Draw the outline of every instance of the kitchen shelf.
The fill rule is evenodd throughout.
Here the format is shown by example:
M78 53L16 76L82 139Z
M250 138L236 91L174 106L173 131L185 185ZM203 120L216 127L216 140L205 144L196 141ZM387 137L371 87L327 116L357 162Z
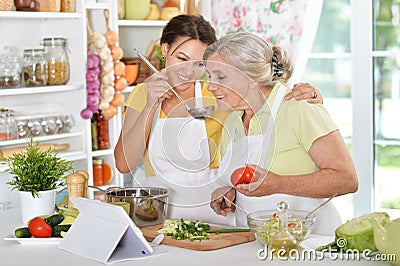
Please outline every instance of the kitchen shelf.
M113 151L114 153L113 149L106 149L104 150L98 150L92 151L92 156L94 157L105 156L109 155L113 155Z
M8 18L13 19L66 19L71 19L75 18L78 19L82 17L82 13L78 13L56 12L34 12L12 11L0 11L0 19Z
M89 10L100 10L109 9L109 7L108 3L86 3L85 6L86 9Z
M118 25L121 26L131 26L152 27L163 27L169 22L165 20L118 20Z
M38 140L41 144L43 141L47 141L56 140L74 137L83 135L81 131L74 132L76 131L71 131L71 132L59 134L49 135L34 137L33 138L34 143ZM2 147L14 145L26 144L30 143L28 138L19 138L21 139L6 140L0 141L0 147Z
M25 95L32 94L39 94L56 93L73 91L83 89L83 85L81 84L72 84L70 85L49 86L35 87L26 87L7 89L0 89L0 96Z

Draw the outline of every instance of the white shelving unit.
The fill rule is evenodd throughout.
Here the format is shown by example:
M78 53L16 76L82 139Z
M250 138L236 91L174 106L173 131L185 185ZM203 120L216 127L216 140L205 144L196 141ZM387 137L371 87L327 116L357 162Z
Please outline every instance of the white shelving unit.
M42 144L50 143L55 144L69 143L70 147L67 151L59 151L60 157L74 161L74 168L87 170L90 175L89 184L93 186L92 161L93 157L100 157L113 168L113 178L110 184L101 188L112 186L123 186L123 175L116 170L114 162L113 150L117 140L121 126L121 110L119 110L118 115L109 120L109 131L110 149L104 150L92 151L91 140L90 120L85 120L80 117L80 111L86 107L86 78L87 38L86 16L87 12L91 18L91 25L93 30L105 34L105 20L103 14L104 9L110 9L110 28L118 33L116 1L112 0L103 0L96 3L85 4L85 1L76 1L76 12L72 13L50 12L20 12L14 11L0 12L0 35L8 38L0 38L0 48L9 45L17 48L18 53L21 57L24 49L41 48L41 42L44 37L65 37L68 41L70 72L70 80L67 85L57 86L31 87L24 87L13 89L0 89L0 106L12 109L23 106L34 106L46 113L46 107L49 103L65 113L72 115L75 123L71 131L67 133L34 137L34 141L38 141ZM28 144L29 139L18 139L14 140L0 141L0 149L15 147ZM5 165L0 163L0 174L4 174Z

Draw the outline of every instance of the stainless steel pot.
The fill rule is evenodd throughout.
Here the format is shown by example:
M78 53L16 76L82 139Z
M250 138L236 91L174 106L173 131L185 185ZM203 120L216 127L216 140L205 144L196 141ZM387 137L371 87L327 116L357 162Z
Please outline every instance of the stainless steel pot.
M106 200L108 203L115 202L127 202L130 204L129 209L129 215L135 224L140 227L160 224L164 223L166 215L168 199L169 194L167 189L155 187L129 187L125 188L117 187L111 187L106 190Z

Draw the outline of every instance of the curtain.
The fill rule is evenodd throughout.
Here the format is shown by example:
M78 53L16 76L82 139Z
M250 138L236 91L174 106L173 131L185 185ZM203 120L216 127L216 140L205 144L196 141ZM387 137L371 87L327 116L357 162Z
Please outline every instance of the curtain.
M218 37L238 31L245 31L254 33L261 37L265 40L275 45L279 45L287 50L295 67L295 72L290 83L297 82L304 70L307 61L308 55L312 47L319 21L323 0L215 0L211 2L211 20Z

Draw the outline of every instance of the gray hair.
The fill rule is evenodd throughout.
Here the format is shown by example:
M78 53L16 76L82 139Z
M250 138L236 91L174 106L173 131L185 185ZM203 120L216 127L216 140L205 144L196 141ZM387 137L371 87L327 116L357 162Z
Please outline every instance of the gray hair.
M270 86L279 81L283 84L286 84L289 80L293 72L293 67L286 51L282 48L278 46L271 46L271 45L254 34L245 32L237 32L225 36L221 38L214 43L207 47L203 57L206 61L212 55L217 54L223 58L228 63L241 71L261 86Z

